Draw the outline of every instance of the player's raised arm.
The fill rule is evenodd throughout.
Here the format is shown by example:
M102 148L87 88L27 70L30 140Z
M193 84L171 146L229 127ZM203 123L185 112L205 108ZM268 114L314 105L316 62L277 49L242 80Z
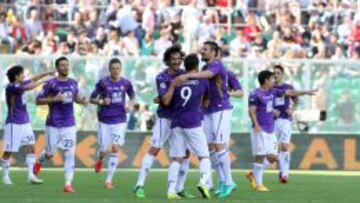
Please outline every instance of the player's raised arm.
M55 70L51 71L50 71L38 74L30 78L30 79L32 82L36 82L43 78L47 76L55 76L56 72Z
M287 96L295 97L298 96L309 95L311 96L316 94L318 90L316 89L312 90L305 91L293 90L287 90L283 93Z

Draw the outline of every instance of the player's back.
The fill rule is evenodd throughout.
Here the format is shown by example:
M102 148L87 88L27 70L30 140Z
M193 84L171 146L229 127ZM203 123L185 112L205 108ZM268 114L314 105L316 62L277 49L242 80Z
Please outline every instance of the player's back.
M171 107L173 114L172 123L171 127L193 128L201 126L202 114L201 110L201 106L204 94L208 92L209 86L209 82L205 79L191 79L176 87L174 93L171 103Z

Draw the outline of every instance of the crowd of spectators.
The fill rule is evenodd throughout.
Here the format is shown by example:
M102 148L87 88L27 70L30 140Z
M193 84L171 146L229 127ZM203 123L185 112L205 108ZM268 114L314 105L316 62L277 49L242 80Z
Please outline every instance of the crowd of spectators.
M0 53L9 53L39 55L47 55L51 54L85 56L161 56L165 49L174 43L180 43L186 52L196 52L205 40L215 40L221 44L224 57L263 58L304 58L329 59L358 58L360 54L360 0L254 0L106 0L10 0L0 1Z

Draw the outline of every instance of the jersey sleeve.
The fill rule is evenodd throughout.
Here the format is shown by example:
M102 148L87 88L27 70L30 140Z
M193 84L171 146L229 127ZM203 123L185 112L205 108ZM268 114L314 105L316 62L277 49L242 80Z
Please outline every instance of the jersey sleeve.
M92 92L90 98L93 99L97 98L101 92L102 90L101 84L101 80L100 80L96 83L95 88Z
M257 95L256 91L254 91L250 93L248 103L249 106L258 106L259 104L258 96Z
M156 79L156 84L157 88L158 96L161 97L168 91L169 86L167 82L164 77L160 76L159 75Z
M207 70L211 72L215 75L217 75L221 70L221 64L218 62L216 61L210 64L209 65L207 69Z
M286 91L285 89L279 89L274 88L272 89L272 93L273 93L275 97L280 97L284 96L284 95Z
M234 90L242 90L241 84L240 83L238 79L237 79L235 74L229 71L228 74L228 83L229 89Z
M37 95L37 99L42 98L44 98L50 95L51 89L51 83L52 82L48 81L46 82L45 82L40 93Z
M9 84L6 89L9 93L14 94L22 94L25 90L25 86L31 83L31 80L26 80L24 81L20 84Z
M74 90L73 99L75 100L76 99L78 94L79 94L79 91L78 82L74 80L73 82L74 84Z
M135 96L135 92L132 84L129 80L126 92L130 99L133 99Z

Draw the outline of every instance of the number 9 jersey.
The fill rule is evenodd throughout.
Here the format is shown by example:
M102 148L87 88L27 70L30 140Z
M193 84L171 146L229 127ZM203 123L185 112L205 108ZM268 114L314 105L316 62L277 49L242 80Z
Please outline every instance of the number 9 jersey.
M171 107L173 114L171 128L179 127L182 128L190 128L201 127L202 117L201 107L204 96L208 94L209 88L209 83L207 79L191 79L176 87L173 96L171 103Z

